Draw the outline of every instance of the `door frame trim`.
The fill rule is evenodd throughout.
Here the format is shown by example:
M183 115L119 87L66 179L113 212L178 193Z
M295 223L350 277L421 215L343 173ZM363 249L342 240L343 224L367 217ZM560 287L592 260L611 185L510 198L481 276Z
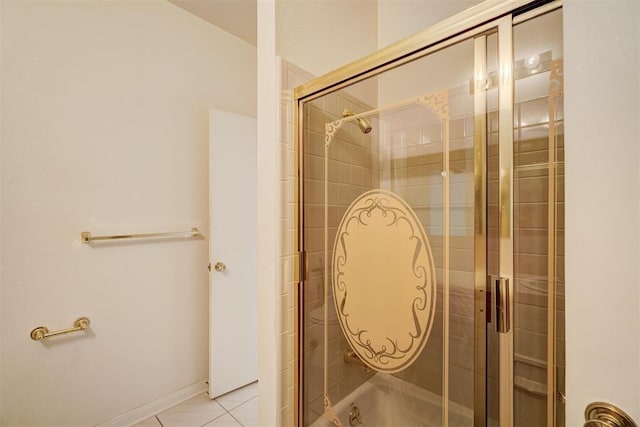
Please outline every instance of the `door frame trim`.
M499 106L499 216L499 277L507 279L507 307L513 307L514 242L513 227L513 177L513 103L514 99L512 18L510 14L498 22ZM514 332L512 327L499 335L499 426L508 427L513 425L513 373L514 369L513 364ZM513 310L509 309L507 313L509 326L514 324Z
M474 397L474 426L481 426L486 423L487 411L487 359L486 355L487 345L487 311L491 309L487 305L487 159L487 101L486 97L487 69L487 35L483 34L474 38L474 206L479 207L474 209L474 289Z

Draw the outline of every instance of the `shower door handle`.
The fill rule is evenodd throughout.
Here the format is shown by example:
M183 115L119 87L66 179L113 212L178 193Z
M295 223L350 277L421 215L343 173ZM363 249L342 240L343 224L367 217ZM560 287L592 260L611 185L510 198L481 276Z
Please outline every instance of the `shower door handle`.
M511 328L511 303L509 282L509 278L499 277L495 279L496 310L496 328L497 332L507 334Z

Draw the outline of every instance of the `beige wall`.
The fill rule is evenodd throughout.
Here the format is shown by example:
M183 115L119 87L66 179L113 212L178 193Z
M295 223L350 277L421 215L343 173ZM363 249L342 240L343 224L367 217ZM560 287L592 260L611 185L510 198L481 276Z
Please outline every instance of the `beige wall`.
M329 2L321 0L276 0L277 23L276 34L277 54L305 70L319 76L375 51L377 47L377 10L375 1L333 1Z
M276 54L276 26L275 0L257 2L258 30L257 64L260 71L257 76L258 101L257 134L257 167L258 181L257 185L258 237L258 340L259 412L260 423L264 425L282 425L281 412L288 404L289 390L286 385L282 385L281 376L282 365L287 358L283 355L281 335L279 325L282 318L287 313L278 297L282 279L281 244L286 230L279 221L279 204L286 200L280 173L278 173L280 128L279 113L279 87L280 77ZM295 372L290 371L291 383Z
M217 108L247 115L256 115L255 48L166 2L6 2L1 3L2 68L1 285L1 425L95 425L176 392L193 393L204 389L207 375L208 285L207 261L208 215L208 109ZM205 239L93 245L81 244L79 232L87 230L97 234L186 230L198 226ZM67 328L79 316L87 316L93 321L89 332L38 343L28 337L30 329L43 324L53 330Z
M640 92L640 3L633 1L591 1L567 0L564 9L566 156L566 258L567 368L567 426L581 425L585 406L592 401L605 400L620 406L638 422L640 418L640 298L640 278L638 259L640 252L640 181L638 176L640 129L638 119Z
M369 0L363 1L352 0L328 2L324 0L275 0L276 28L275 39L277 55L315 76L320 76L373 52L378 48L377 39L377 2ZM372 106L377 103L377 87L375 80L351 89L351 94Z
M382 48L415 33L482 2L482 0L378 0L378 48Z

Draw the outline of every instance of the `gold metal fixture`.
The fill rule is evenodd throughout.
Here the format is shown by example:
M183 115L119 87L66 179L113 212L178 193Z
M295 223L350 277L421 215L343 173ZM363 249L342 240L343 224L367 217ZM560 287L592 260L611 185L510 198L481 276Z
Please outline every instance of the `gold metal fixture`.
M215 263L213 267L216 272L223 272L226 270L226 266L223 262L219 261Z
M514 214L513 193L514 189L513 178L513 111L514 87L512 70L513 64L513 29L512 16L510 15L498 20L498 62L500 71L499 76L498 96L499 116L498 154L499 174L498 182L499 186L498 201L499 207L499 253L498 257L499 273L501 277L507 279L502 297L506 299L506 307L512 306L513 292L509 289L513 286L514 268L514 243L513 222ZM513 404L514 400L514 370L513 366L514 340L513 330L508 330L498 336L499 348L499 420L500 426L514 426ZM513 310L508 310L505 314L508 325L513 324Z
M294 257L294 280L299 281L297 282L305 281L309 279L309 273L307 251L299 251L297 256Z
M609 403L603 402L593 402L586 407L585 412L585 422L584 427L637 427L637 425L629 415L619 408Z
M474 321L476 325L485 325L488 319L487 294L487 221L487 170L486 158L487 134L487 101L486 90L481 90L486 86L487 64L487 35L479 35L474 38L474 75L476 76L474 90L474 180L474 243L475 265L474 283L475 293L474 303L475 315ZM487 366L487 347L486 343L487 327L475 327L474 332L474 342L476 346L474 353L474 404L473 409L475 426L485 425L486 414Z
M372 127L368 120L367 120L363 118L359 117L355 119L357 124L361 131L365 134L370 133L372 129ZM350 117L355 115L356 114L347 108L344 108L342 112L342 117L345 118Z
M362 367L367 373L372 372L371 368L366 364L362 360L355 351L350 348L343 353L343 361L348 364L353 364Z
M356 403L351 403L351 410L349 414L349 425L354 426L362 424L362 421L359 408L354 404Z
M190 238L195 238L201 235L197 227L193 227L190 231L174 232L163 232L155 233L133 234L112 235L96 236L92 236L90 232L86 231L81 233L81 241L84 243L90 243L94 241L110 240L133 239L156 238L170 238L172 237L177 238L181 237Z
M65 334L73 332L82 331L86 330L90 325L90 319L86 317L81 317L74 322L74 327L66 329L50 332L48 328L44 326L40 326L34 329L30 332L30 336L33 340L38 341L54 336L59 335Z
M547 262L547 387L551 390L556 390L558 395L563 395L558 390L556 373L557 361L557 345L556 341L557 331L556 313L557 279L556 250L558 242L557 230L558 208L558 202L557 185L559 181L558 175L561 171L557 157L558 151L558 134L563 132L558 129L557 105L558 101L562 102L563 94L563 60L550 61L549 67L550 71L548 102L548 109L549 117L547 178L548 176L547 199L547 252L548 256ZM554 393L547 393L547 424L551 425L556 418L558 404L564 404L564 400L554 400Z

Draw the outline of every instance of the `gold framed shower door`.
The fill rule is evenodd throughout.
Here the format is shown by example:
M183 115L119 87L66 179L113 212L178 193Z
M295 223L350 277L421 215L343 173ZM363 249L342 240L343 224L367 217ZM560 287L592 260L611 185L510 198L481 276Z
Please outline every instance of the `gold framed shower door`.
M302 144L305 134L303 124L305 120L304 105L330 93L347 87L463 41L474 39L474 85L479 90L486 84L487 69L486 58L486 36L493 33L498 35L500 74L499 84L500 140L499 168L500 172L499 201L501 207L500 220L500 275L507 283L513 296L513 123L513 52L512 29L514 25L561 7L562 1L554 1L535 9L527 9L532 2L521 0L490 0L413 36L299 87L294 90L295 136L297 154L295 167L298 171L296 186L298 253L295 269L296 279L299 283L296 297L298 302L297 317L298 367L295 378L297 402L295 414L299 425L304 425L302 412L304 404L300 386L304 378L303 365L305 286L310 271L308 254L305 247L306 236L304 220L305 216L304 153ZM487 365L486 322L488 305L487 284L487 231L486 226L487 182L486 148L487 123L486 94L484 90L474 91L474 189L475 209L474 213L475 235L474 239L475 283L475 339L477 347L474 358L474 426L487 425ZM513 405L513 332L500 335L500 409L499 426L510 426L514 424ZM549 292L548 329L548 385L554 390L548 394L547 425L555 425L556 374L555 369L555 287ZM443 425L449 425L447 419L447 381L443 385ZM551 198L555 192L550 178L549 183ZM448 364L444 362L443 375L447 377ZM513 325L513 309L508 320ZM550 251L555 241L549 238ZM444 331L448 332L448 324L445 320Z

